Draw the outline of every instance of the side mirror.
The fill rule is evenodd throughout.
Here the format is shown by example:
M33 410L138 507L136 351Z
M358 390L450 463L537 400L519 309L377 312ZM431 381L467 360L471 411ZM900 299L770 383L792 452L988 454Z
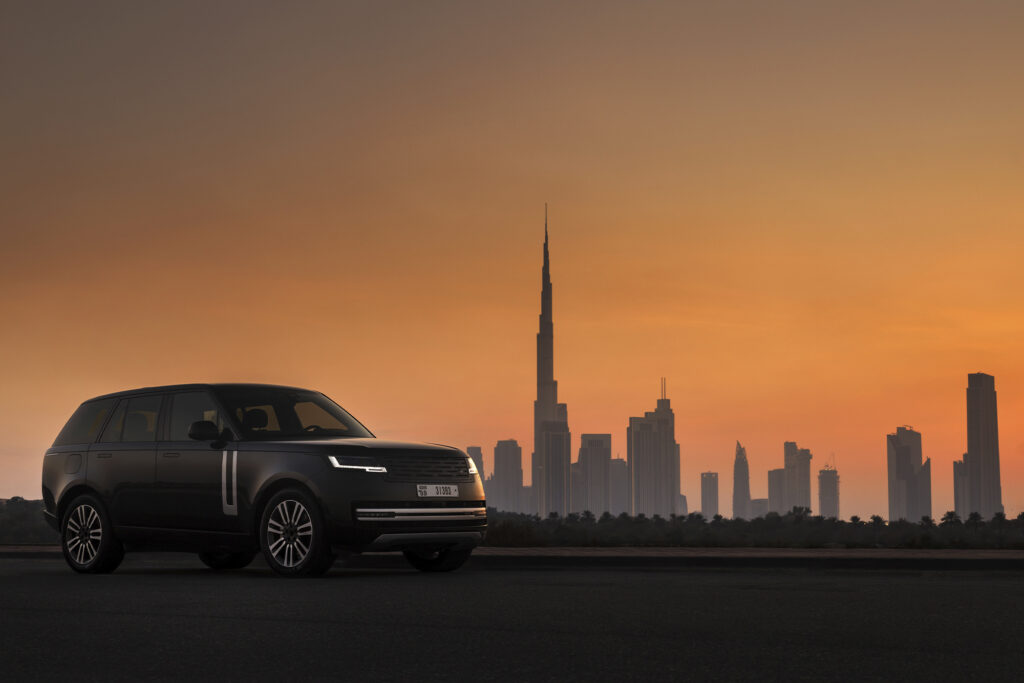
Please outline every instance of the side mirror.
M194 422L190 425L188 435L190 439L201 441L215 441L220 438L221 432L215 423L203 420Z

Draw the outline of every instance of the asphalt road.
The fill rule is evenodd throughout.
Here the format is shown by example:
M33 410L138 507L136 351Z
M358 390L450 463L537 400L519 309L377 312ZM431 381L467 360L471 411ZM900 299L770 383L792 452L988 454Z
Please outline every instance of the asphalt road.
M55 559L0 558L0 680L311 679L394 681L697 680L1020 680L1024 666L1021 607L1024 602L1024 573L1016 571L902 571L779 568L529 568L520 563L507 570L492 562L442 575L422 575L395 561L360 567L336 567L325 579L283 581L258 564L242 572L214 574L189 555L131 555L112 576L79 576Z

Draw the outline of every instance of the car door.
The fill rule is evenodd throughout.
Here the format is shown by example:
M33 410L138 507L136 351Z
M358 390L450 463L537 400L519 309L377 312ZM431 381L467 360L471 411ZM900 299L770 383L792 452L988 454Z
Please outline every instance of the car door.
M155 475L156 439L163 397L158 394L122 398L98 441L89 448L87 476L110 503L110 511L114 525L146 527L154 526L156 520L152 496Z
M218 443L216 447L208 441L191 440L188 435L190 424L199 421L211 421L221 429L225 427L225 419L218 404L206 390L177 392L171 395L166 439L159 443L156 471L156 484L161 526L172 529L230 532L240 531L237 498L237 446L233 443Z

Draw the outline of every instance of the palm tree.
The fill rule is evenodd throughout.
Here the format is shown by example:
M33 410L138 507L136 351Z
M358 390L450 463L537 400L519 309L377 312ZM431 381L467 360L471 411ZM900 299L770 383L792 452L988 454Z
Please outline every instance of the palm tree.
M940 526L946 527L955 525L959 525L962 523L958 514L955 511L951 510L945 513L941 519Z

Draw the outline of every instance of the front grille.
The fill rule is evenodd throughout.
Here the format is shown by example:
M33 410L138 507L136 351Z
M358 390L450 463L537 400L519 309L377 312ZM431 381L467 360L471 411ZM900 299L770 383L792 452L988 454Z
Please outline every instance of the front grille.
M457 456L426 454L404 454L402 455L390 455L381 457L387 469L385 479L389 481L429 484L434 483L465 482L473 481L473 476L469 474L466 457Z

